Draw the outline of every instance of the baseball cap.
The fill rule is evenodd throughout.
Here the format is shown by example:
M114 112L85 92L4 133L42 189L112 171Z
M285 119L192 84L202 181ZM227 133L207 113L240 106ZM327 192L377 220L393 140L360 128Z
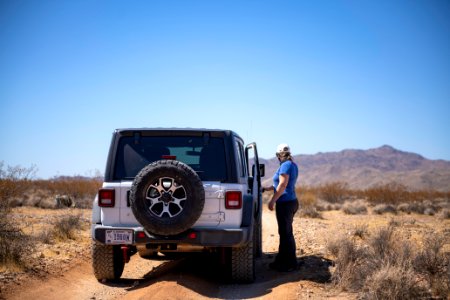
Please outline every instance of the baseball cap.
M289 152L290 152L290 148L288 144L284 143L283 143L277 146L277 148L276 153Z

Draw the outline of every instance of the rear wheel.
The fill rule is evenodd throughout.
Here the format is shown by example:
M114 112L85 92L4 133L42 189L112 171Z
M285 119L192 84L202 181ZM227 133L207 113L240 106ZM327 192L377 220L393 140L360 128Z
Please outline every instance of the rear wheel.
M255 258L260 258L262 255L262 229L261 218L259 218L255 221L254 228L254 242L255 240L254 248L254 252Z
M254 281L255 277L255 260L254 253L253 240L243 246L236 248L231 248L231 277L233 281L241 283L250 283Z
M119 245L105 245L100 243L96 241L93 241L92 246L92 263L95 277L99 280L115 280L119 279L123 272L125 263L123 257L121 249Z

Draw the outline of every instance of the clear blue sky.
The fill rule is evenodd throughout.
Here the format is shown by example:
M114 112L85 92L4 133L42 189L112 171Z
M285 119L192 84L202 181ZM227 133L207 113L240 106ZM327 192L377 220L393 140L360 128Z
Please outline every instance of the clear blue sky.
M86 175L97 169L103 173L112 130L123 127L199 127L233 129L248 142L257 141L261 157L272 158L277 143L290 143L294 154L310 154L354 148L366 149L388 144L401 150L418 153L430 159L450 159L450 0L371 1L185 1L68 1L0 0L0 160L7 165L38 166L37 176L43 178L59 175Z

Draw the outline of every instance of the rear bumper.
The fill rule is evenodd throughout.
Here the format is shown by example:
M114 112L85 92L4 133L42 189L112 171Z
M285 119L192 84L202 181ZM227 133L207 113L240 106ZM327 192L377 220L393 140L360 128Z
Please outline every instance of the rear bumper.
M251 237L251 227L244 227L237 229L191 229L185 232L175 236L159 236L153 235L147 232L141 227L117 227L105 226L94 224L92 227L92 235L93 239L101 243L105 244L106 230L131 230L133 233L133 241L131 241L131 245L148 244L179 244L212 247L237 247L242 245L249 241Z

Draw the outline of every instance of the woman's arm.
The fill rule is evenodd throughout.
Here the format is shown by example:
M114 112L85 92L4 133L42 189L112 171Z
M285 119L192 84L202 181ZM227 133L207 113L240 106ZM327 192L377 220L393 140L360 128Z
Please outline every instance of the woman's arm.
M272 197L271 201L268 204L269 209L272 211L274 208L275 203L281 196L284 192L288 184L289 180L289 175L287 174L280 174L279 179L279 183L273 196Z

